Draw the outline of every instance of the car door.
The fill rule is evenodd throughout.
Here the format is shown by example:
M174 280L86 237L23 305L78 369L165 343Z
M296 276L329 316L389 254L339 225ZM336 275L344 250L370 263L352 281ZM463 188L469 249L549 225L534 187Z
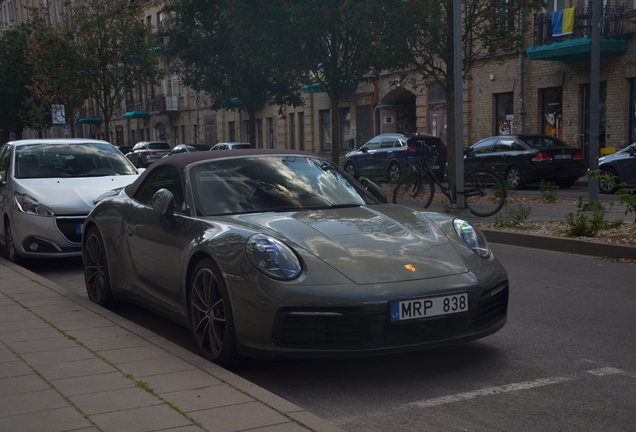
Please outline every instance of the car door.
M620 182L625 184L630 187L636 187L636 143L627 150L622 158L616 165Z
M466 153L464 160L464 168L466 172L478 168L488 168L493 163L492 159L497 155L494 152L494 146L498 138L496 137L485 139L472 146Z
M400 141L394 137L383 137L381 142L380 147L374 154L375 160L375 164L377 167L377 175L387 175L390 163L395 159L395 152L401 145Z
M518 144L514 138L508 137L497 139L492 151L492 156L485 156L486 160L485 164L493 168L495 172L503 178L508 168L513 165L519 165L521 161L520 155L524 153L525 149Z
M363 147L361 147L358 151L355 157L355 164L359 174L364 175L373 175L377 173L378 168L376 160L376 153L381 145L382 137L377 137L367 142Z
M174 311L180 309L179 292L181 287L182 265L184 261L184 252L189 242L186 232L188 227L182 184L179 172L173 166L164 166L152 172L138 189L133 198L136 207L125 222L129 251L133 261L133 266L141 289L146 297L152 297ZM173 221L161 221L151 206L151 200L156 191L163 188L167 189L174 194L177 207Z

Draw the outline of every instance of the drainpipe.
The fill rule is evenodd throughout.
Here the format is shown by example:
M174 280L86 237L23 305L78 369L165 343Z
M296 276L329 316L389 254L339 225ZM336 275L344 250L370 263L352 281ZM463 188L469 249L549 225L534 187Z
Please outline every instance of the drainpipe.
M525 114L524 97L524 53L523 48L525 44L524 39L523 24L525 20L525 9L520 7L519 18L519 31L521 42L521 46L519 49L519 68L518 73L519 85L518 108L518 133L523 134L524 132L524 118Z
M378 70L376 73L376 78L374 82L374 93L373 102L370 108L370 114L372 119L371 124L371 128L372 128L370 136L375 137L376 136L375 125L375 109L378 104L379 88L379 79L380 79Z

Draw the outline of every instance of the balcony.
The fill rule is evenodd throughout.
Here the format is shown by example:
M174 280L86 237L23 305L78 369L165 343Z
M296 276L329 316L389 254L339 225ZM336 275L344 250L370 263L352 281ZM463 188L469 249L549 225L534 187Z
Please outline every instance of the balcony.
M554 28L553 23L557 14L565 15L564 11L539 13L534 15L534 37L533 46L527 51L528 59L533 60L547 60L567 62L572 62L584 60L589 60L591 48L591 10L587 7L575 7L573 13L573 20L569 26L564 23L561 32ZM626 41L618 38L623 34L623 16L624 8L620 6L608 7L604 5L601 23L601 57L626 54Z
M152 115L166 115L177 114L179 111L179 98L176 96L157 96L148 103L149 110Z

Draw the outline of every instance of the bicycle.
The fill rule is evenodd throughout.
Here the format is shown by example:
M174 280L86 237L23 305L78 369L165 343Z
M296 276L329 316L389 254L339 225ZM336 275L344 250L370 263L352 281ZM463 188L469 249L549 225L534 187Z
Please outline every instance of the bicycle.
M398 183L393 192L393 203L418 208L428 208L433 200L436 185L452 204L456 204L456 188L445 187L432 170L426 159L423 155L421 166L411 165L414 173L402 178ZM504 183L498 175L484 169L477 168L465 174L464 179L464 192L465 202L471 213L476 216L485 217L493 215L499 211L504 205L506 194Z

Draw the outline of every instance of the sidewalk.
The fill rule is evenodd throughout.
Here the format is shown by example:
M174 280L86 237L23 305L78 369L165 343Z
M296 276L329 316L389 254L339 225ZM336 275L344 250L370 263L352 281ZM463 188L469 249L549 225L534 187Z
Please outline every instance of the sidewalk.
M128 432L165 431L191 432L200 431L220 432L243 431L274 432L299 432L303 431L336 432L340 429L293 404L105 309L74 293L6 260L0 258L0 431L43 432L78 431Z

